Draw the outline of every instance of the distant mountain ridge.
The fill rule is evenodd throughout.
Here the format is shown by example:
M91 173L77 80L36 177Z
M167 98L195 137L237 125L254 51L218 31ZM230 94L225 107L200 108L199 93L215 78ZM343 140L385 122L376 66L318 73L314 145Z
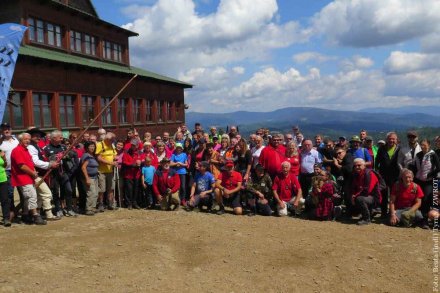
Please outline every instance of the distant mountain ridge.
M397 130L414 129L422 127L440 127L440 115L436 116L427 114L421 115L395 114L374 113L361 111L344 111L307 107L290 107L268 112L255 112L241 111L229 113L208 113L190 112L186 114L186 121L191 129L195 122L200 122L205 129L212 125L224 128L229 125L237 125L243 130L251 132L259 127L267 127L273 130L286 131L290 131L293 125L299 125L303 131L318 133L328 132L333 133L337 132L343 134L358 133L360 129L367 129L372 132L385 132L393 130Z
M440 116L440 106L402 106L404 107L392 108L380 108L382 107L367 108L360 110L360 112L377 113L382 113L403 114L426 114L436 116Z

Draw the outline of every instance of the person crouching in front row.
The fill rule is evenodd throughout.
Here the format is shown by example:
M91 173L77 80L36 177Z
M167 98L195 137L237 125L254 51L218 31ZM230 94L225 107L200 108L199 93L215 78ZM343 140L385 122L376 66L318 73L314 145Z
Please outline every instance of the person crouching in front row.
M282 172L275 177L274 182L272 188L278 216L287 216L289 210L292 215L298 214L304 204L304 200L302 197L302 192L301 187L295 175L290 172L291 164L286 161L281 164Z
M162 210L177 210L180 205L179 191L180 187L180 180L179 176L176 171L170 168L170 160L166 157L161 160L159 168L155 172L153 180L153 191Z
M231 160L227 160L225 164L225 170L220 174L216 183L215 196L219 209L217 212L218 215L222 215L226 212L224 208L225 204L232 207L235 215L241 215L242 213L241 201L240 192L242 184L242 177L240 173L234 170L234 162Z

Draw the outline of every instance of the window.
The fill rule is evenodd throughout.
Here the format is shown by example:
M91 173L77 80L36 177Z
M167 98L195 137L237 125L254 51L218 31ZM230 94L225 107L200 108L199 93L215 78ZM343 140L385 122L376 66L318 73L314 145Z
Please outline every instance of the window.
M75 96L69 95L61 95L59 96L60 106L60 126L63 127L71 127L75 126L75 119L74 108Z
M103 112L102 117L102 124L105 125L111 125L112 123L112 107L110 106ZM103 97L105 98L101 98L101 109L108 105L110 103L111 99L110 97Z
M166 102L166 115L165 119L166 121L170 121L171 119L171 102Z
M81 104L82 112L82 119L83 125L88 125L95 117L94 107L95 101L95 97L89 96L82 96Z
M122 52L121 45L117 44L113 44L113 60L118 61L116 62L121 62L122 60Z
M96 56L96 38L92 36L86 34L84 35L85 53L91 55Z
M23 100L24 94L22 93L14 93L10 98L10 99L14 104L7 103L5 107L4 117L3 118L3 122L7 122L10 124L12 128L24 128L23 117Z
M70 47L72 51L78 52L82 52L82 35L80 32L72 31L70 33Z
M62 47L62 31L60 26L40 20L32 18L28 18L29 32L29 38L31 41L35 41L40 43L44 43L49 45L58 47Z
M175 119L176 121L180 121L180 103L176 103L175 106Z
M141 122L141 115L142 99L135 99L134 102L134 122Z
M37 20L37 42L44 43L44 25L43 21L39 20Z
M113 58L112 57L111 52L111 43L107 41L105 41L104 44L104 48L103 52L104 54L104 58L109 59Z
M122 46L119 44L113 43L108 41L104 41L103 46L103 56L105 59L112 60L118 62L122 62Z
M60 26L55 25L48 23L47 24L47 30L48 44L53 46L60 47L61 47L61 30Z
M128 123L127 115L128 105L128 99L124 98L120 98L122 99L119 99L119 105L118 110L119 122L122 124L124 124Z
M33 96L33 107L34 123L36 127L45 128L54 126L52 124L51 101L52 100L50 95L45 93L34 93Z
M28 29L29 33L29 38L31 41L35 41L35 34L36 30L35 26L35 22L33 18L29 18L28 21L28 25L29 25Z
M158 101L157 102L157 110L158 122L162 122L163 121L162 116L162 102Z
M151 102L152 101L148 100L146 102L146 120L147 122L151 122L152 120L152 107Z

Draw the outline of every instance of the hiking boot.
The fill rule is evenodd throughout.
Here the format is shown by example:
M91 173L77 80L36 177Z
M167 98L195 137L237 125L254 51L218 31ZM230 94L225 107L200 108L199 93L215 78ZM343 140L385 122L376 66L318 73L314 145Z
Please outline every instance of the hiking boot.
M22 215L21 217L21 221L26 224L30 225L33 224L33 220L31 216L27 215Z
M34 223L37 225L46 225L47 223L47 221L42 219L43 218L39 215L35 215L34 217L33 215Z
M99 204L98 209L97 207L98 212L102 213L103 212L105 211L104 206L103 204Z
M369 225L371 222L368 220L361 220L357 222L357 225L361 226L365 225Z
M90 210L89 210L85 212L85 215L90 216L94 216L95 214L95 212Z
M56 214L56 216L62 218L64 215L62 210L59 210Z
M114 207L110 205L110 206L107 207L108 210L114 210L115 208Z
M11 227L11 221L8 219L4 219L3 225L5 226L3 227Z
M128 210L132 210L134 208L130 205L126 208L128 208Z
M46 220L49 221L54 221L61 220L61 218L57 216L51 215L53 216L47 217L46 216Z
M68 210L70 211L67 211L68 216L75 217L77 217L79 215L72 210Z
M133 204L133 209L141 209L139 205L135 204L134 206Z
M224 208L220 208L217 212L216 214L218 215L222 215L226 213L225 212Z

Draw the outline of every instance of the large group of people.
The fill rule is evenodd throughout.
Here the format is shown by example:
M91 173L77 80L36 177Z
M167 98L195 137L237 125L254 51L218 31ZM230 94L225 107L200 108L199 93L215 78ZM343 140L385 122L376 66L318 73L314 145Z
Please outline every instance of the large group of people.
M298 127L293 127L291 133L280 133L261 128L245 139L236 126L228 127L226 133L220 133L215 126L206 131L197 122L192 133L184 123L173 133L164 132L155 136L148 132L141 136L136 129L129 129L123 139L101 128L96 133L86 133L78 139L78 133L71 133L67 139L57 130L47 133L34 127L14 137L9 123L2 123L1 127L0 152L0 196L4 226L8 227L15 222L42 225L68 217L81 215L93 216L97 213L119 209L160 209L168 212L182 208L188 211L210 212L219 215L230 212L236 215L289 216L324 221L328 220L357 221L357 225L368 225L376 217L391 225L412 226L419 225L426 228L438 219L438 181L440 174L440 137L436 137L434 151L428 139L419 140L416 131L407 132L407 141L400 141L395 132L390 132L375 144L365 129L348 139L342 136L334 140L318 134L311 138L304 138ZM19 196L19 203L14 201L14 188Z

